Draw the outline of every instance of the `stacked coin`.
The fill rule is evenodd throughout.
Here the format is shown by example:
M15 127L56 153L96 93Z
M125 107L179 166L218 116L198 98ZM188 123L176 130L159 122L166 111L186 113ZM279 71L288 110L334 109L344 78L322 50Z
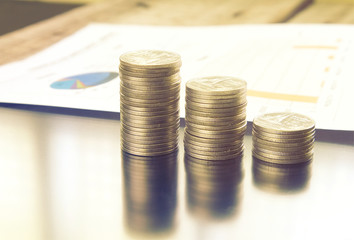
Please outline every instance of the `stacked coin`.
M242 168L242 155L232 160L218 161L201 160L185 155L185 166L187 181L187 190L188 208L190 212L198 217L216 219L225 218L233 216L238 210L241 185L243 175Z
M122 155L123 166L124 200L124 214L125 224L131 232L140 233L155 233L168 232L173 228L175 221L175 213L177 201L177 162L178 152L174 152L163 156L153 157L146 157L133 155L123 152Z
M177 147L178 143L179 115L179 109L180 77L179 72L181 64L181 59L179 55L171 52L152 50L141 50L123 54L120 58L119 72L121 81L120 89L121 119L121 134L122 140L121 144L124 151L137 155L146 156L157 156L167 154L173 152Z
M246 128L246 108L247 102L246 97L247 85L245 81L233 77L221 76L208 77L193 79L187 82L186 87L186 124L184 140L185 142L185 152L192 157L207 160L228 160L238 157L243 151L243 139Z
M286 112L281 112L279 113L271 113L262 115L255 118L253 122L253 128L252 132L253 138L253 156L260 160L272 163L281 164L293 164L310 161L313 157L313 151L315 132L315 122L310 118L301 114Z

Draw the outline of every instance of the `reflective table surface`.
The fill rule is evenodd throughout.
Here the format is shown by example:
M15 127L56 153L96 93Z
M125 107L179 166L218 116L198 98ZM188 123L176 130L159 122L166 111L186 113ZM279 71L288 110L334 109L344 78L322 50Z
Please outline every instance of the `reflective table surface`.
M184 157L183 146L183 128L181 128L179 152L156 158L146 158L122 153L120 147L120 120L62 115L0 108L0 239L42 240L135 239L354 239L352 218L354 214L354 133L347 133L345 143L340 135L335 142L316 140L314 159L311 163L289 167L268 165L253 159L251 154L252 140L250 135L245 136L245 150L242 158L224 162L212 162L194 161Z

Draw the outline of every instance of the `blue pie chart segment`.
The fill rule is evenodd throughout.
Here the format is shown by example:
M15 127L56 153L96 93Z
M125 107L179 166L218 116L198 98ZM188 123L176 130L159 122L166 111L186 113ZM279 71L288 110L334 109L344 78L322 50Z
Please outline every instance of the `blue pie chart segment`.
M83 89L103 84L108 82L118 77L118 73L116 72L95 72L93 73L89 73L78 75L67 77L56 81L51 84L50 87L54 89Z

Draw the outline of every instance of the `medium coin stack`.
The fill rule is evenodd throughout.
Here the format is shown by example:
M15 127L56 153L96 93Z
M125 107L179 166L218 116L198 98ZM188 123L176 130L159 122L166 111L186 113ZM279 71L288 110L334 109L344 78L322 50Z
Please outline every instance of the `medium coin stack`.
M154 50L142 50L126 53L120 56L120 61L119 72L121 81L120 88L121 140L122 149L132 154L144 156L157 156L167 154L172 152L178 147L178 132L180 124L179 115L179 103L180 85L181 79L179 73L181 65L181 59L178 54L170 52Z
M233 77L221 76L208 77L193 79L187 82L186 87L186 123L184 140L185 144L185 153L192 157L204 160L226 160L233 159L239 156L243 153L243 139L246 128L246 108L247 102L246 97L247 85L245 81Z
M313 157L313 149L315 138L315 122L310 118L301 114L286 112L281 112L279 113L270 113L259 116L254 119L252 132L253 138L253 156L258 159L266 162L278 164L295 164L310 161Z

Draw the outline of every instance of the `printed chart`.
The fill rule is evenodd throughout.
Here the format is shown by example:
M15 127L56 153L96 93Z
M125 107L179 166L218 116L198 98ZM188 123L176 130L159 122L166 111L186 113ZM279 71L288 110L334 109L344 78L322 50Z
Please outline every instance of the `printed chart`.
M120 54L140 49L156 49L177 52L182 56L181 76L182 80L180 110L181 117L184 117L184 85L191 78L220 75L237 77L246 81L248 90L247 120L252 121L257 115L270 112L289 111L307 115L315 119L317 128L354 131L354 115L348 111L354 101L354 81L352 81L354 56L354 26L346 25L239 25L195 27L142 26L99 24L92 24L45 50L24 60L6 65L0 67L0 101L7 103L22 103L116 112L120 111L118 66Z
M89 73L67 77L63 79L56 81L50 85L53 89L66 89L64 90L73 89L82 89L91 87L103 84L114 79L118 76L118 73L112 72L96 72L94 73Z

